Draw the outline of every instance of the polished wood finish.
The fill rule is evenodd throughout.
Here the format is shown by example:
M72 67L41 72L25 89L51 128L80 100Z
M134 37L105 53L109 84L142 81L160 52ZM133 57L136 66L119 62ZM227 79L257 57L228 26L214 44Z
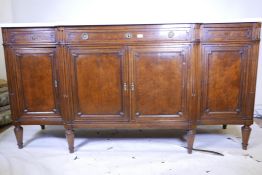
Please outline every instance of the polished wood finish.
M250 60L249 55L251 49L250 45L228 44L223 46L215 44L213 45L206 45L202 46L203 61L202 72L202 105L201 113L202 119L211 120L214 118L225 118L222 120L245 117L245 108L248 104L243 104L247 101L244 99L249 93L244 89L248 84L248 79L245 72L251 69L251 64L247 64Z
M70 129L67 129L65 132L65 134L67 139L69 151L71 153L75 152L74 151L74 131Z
M125 50L120 47L77 47L75 48L69 48L69 53L71 61L71 70L74 101L74 108L75 120L92 120L115 121L113 120L122 121L126 121L128 120L127 102L128 94L122 87L124 83L127 83L127 73L126 66L127 60L125 56Z
M19 126L15 126L14 131L16 137L18 148L21 149L23 148L23 127Z
M187 133L187 139L188 149L187 150L189 154L191 154L193 149L193 145L195 136L195 132L197 131L194 130L189 130Z
M139 122L145 121L146 122L156 122L168 120L174 120L187 122L188 114L188 103L187 105L188 94L187 87L190 82L190 78L187 74L191 64L190 55L190 45L178 45L176 46L155 46L135 47L131 47L132 72L133 72L132 82L135 82L130 86L134 86L133 95L133 105L132 118Z
M55 70L56 72L55 64L54 51L47 48L30 49L26 48L18 48L15 49L17 65L17 78L18 83L22 83L17 87L22 88L18 91L21 92L22 97L20 102L22 105L22 110L24 114L41 113L55 113L59 111L56 87L55 83L56 79Z
M250 126L248 125L244 125L244 127L243 125L241 129L242 131L242 146L243 150L247 150L248 142L250 136L251 130Z
M252 32L258 32L253 30L252 26L250 26L250 23L240 23L238 24L205 24L201 25L201 31L202 29L201 36L201 41L208 42L208 41L213 42L237 41L249 41L260 36L253 35L255 34Z
M45 125L64 125L70 153L74 152L74 128L103 128L136 129L140 128L155 129L182 129L187 130L187 143L188 153L192 153L197 124L206 124L223 125L224 130L228 124L243 125L242 131L243 137L243 149L247 148L253 117L259 39L260 33L260 23L229 23L225 24L168 24L148 25L74 26L15 28L3 28L4 45L10 96L12 115L15 127L15 132L19 148L22 148L22 125L40 125L43 130Z
M137 25L115 26L102 26L96 27L98 26L76 27L64 27L65 38L65 42L71 45L86 44L93 44L108 43L112 44L121 43L132 43L143 42L141 43L150 42L187 42L191 40L192 28L192 24L171 24L167 25ZM84 40L82 37L86 34Z
M32 122L36 119L44 123L51 124L46 118L50 119L51 123L55 121L57 122L53 124L62 123L62 119L60 113L58 81L57 72L58 66L57 68L56 52L56 48L46 48L42 47L32 48L30 46L26 46L22 47L20 45L12 47L7 45L6 51L10 53L9 58L7 62L7 69L11 69L12 73L9 78L13 85L10 85L10 99L15 98L15 100L11 100L12 106L13 117L15 122L25 121ZM10 67L8 65L11 64Z
M17 29L9 29L8 28L9 32L5 34L7 34L6 43L25 44L37 44L42 43L46 44L50 43L54 43L56 42L55 29L53 28L18 28L20 29L15 28Z

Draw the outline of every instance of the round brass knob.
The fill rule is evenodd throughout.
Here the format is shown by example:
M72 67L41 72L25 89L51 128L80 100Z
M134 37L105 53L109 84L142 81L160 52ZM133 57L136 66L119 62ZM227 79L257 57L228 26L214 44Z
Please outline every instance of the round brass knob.
M171 30L168 34L168 38L173 38L175 35L176 34L172 31Z
M83 41L84 40L87 40L89 38L88 33L82 33L81 37Z

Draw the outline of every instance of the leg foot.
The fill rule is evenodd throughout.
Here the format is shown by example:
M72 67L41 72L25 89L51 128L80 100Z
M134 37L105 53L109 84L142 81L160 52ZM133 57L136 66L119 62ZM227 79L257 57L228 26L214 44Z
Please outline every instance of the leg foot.
M251 130L250 126L246 125L244 125L244 127L243 125L241 129L242 131L242 148L243 150L247 150L248 142L251 131Z
M45 129L45 125L40 125L42 130L44 130Z
M15 126L14 131L16 137L18 148L21 149L23 148L23 128L20 126Z
M187 133L187 143L188 153L191 154L192 152L193 146L195 135L195 130L189 130Z
M227 129L227 125L225 124L223 124L222 127L223 129Z
M68 144L69 150L70 153L74 153L74 131L69 129L67 129L66 132L65 132Z

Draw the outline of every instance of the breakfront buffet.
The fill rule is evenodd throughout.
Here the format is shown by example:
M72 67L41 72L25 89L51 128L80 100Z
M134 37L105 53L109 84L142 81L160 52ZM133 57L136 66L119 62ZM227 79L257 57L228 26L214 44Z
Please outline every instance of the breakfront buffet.
M192 152L195 133L197 125L223 125L224 129L229 124L242 125L242 149L247 149L248 141L251 130L250 126L253 122L253 117L260 30L260 23L252 22L248 23L197 23L130 25L105 25L34 27L2 27L9 90L14 130L19 148L23 148L23 125L41 125L43 129L45 125L64 125L70 153L74 152L74 129L82 128L157 129L182 129L187 131L187 145L188 153Z

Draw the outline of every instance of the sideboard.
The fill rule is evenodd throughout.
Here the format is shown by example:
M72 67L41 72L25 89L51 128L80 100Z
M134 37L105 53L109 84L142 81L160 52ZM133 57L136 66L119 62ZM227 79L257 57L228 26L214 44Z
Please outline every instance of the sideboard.
M2 28L12 115L14 130L19 148L23 148L23 130L22 125L41 125L43 130L45 125L64 125L70 153L74 152L74 130L78 128L103 128L136 129L140 128L151 129L182 129L187 131L187 145L188 153L192 152L195 133L197 125L221 125L225 129L228 124L242 125L242 148L246 150L253 121L253 115L261 24L254 22L246 23L195 23L128 25L94 25L35 27L6 27Z

